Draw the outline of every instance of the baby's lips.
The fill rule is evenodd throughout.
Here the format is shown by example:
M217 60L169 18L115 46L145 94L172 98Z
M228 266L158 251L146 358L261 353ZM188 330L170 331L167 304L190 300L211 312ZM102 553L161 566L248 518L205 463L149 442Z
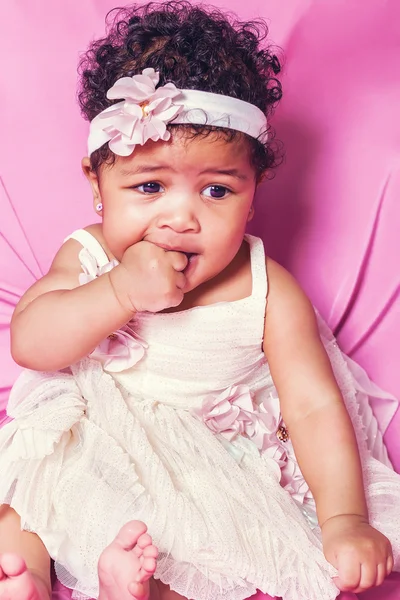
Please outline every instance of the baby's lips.
M191 255L198 254L197 248L197 244L188 240L182 240L183 243L178 243L178 240L172 241L167 240L163 241L154 239L150 236L146 236L143 240L155 245L162 249L166 251L177 252L182 253L186 255Z

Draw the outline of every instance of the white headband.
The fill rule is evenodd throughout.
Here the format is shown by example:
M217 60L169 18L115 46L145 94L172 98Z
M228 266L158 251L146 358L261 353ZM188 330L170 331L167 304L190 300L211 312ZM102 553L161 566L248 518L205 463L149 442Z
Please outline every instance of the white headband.
M107 142L113 153L122 156L130 155L137 144L144 145L148 139L166 141L171 137L166 125L167 123L208 125L238 130L264 143L267 139L267 119L261 110L253 104L228 96L195 90L179 90L172 82L156 88L159 81L159 73L152 68L145 68L141 74L120 79L107 91L107 99L125 99L104 110L91 121L88 142L88 156Z

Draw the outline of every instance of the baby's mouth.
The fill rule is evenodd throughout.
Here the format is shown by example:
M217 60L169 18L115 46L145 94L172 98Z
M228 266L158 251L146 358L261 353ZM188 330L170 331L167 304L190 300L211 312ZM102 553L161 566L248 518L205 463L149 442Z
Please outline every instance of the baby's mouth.
M196 253L188 252L182 252L187 258L187 264L183 272L185 273L190 267L198 256L200 256Z

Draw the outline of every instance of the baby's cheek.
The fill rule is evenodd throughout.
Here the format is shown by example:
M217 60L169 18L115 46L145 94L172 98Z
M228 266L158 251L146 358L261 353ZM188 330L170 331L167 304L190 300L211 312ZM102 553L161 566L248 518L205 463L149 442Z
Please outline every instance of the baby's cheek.
M112 255L112 258L115 258L120 261L125 252L128 248L141 241L140 233L135 231L134 227L130 227L128 222L123 223L119 220L112 219L108 219L106 214L103 220L103 234L107 252Z

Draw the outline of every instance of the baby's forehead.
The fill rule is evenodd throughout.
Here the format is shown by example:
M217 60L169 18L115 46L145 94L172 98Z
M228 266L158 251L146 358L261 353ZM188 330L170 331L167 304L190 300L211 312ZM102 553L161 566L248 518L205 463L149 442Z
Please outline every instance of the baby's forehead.
M169 141L155 141L149 140L142 146L137 146L130 157L118 157L118 162L128 163L133 167L144 162L149 164L160 163L173 165L186 164L202 165L217 164L221 166L234 163L239 168L250 167L250 158L249 145L242 135L232 136L229 131L227 136L224 131L194 132L189 130L185 131L182 127L179 131L172 131Z

